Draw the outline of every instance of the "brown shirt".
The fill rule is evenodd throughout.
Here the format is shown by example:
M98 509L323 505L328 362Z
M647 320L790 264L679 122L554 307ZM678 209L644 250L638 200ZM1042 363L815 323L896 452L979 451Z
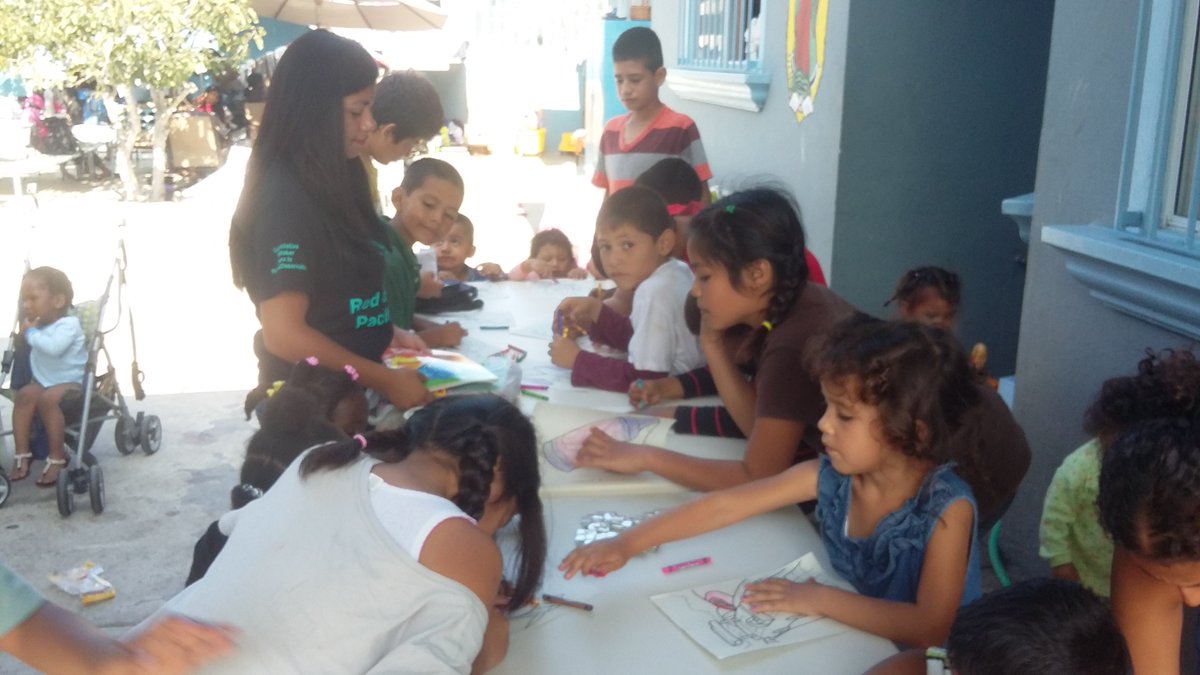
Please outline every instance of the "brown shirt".
M980 402L965 413L961 425L951 434L949 450L952 459L957 462L956 472L971 487L976 499L981 530L999 515L998 511L1012 499L1031 462L1031 451L1024 432L1001 397L989 386L979 383Z

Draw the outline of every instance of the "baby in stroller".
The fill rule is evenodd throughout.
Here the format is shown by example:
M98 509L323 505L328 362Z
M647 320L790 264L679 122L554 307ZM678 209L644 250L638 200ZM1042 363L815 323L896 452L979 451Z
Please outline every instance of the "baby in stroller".
M33 456L30 450L31 433L35 414L40 418L46 432L49 456L36 484L40 487L52 487L56 485L58 474L67 464L64 449L66 423L60 404L65 396L79 394L88 358L83 328L78 318L69 314L73 299L73 289L67 276L58 269L43 266L31 270L23 277L21 287L21 335L30 348L31 380L17 390L12 415L15 454L10 480L18 481L28 477Z

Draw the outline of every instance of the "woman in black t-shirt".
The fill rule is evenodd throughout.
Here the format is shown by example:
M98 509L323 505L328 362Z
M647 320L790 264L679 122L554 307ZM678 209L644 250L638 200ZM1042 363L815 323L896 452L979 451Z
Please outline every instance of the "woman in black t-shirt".
M371 205L365 174L358 158L375 124L370 111L378 71L374 59L358 43L318 29L294 41L281 58L268 93L262 124L248 163L243 191L232 221L229 244L234 284L248 292L263 328L255 335L260 387L286 378L293 363L313 355L324 368L355 368L362 384L379 392L400 409L425 403L429 395L415 371L389 369L379 360L390 343L416 348L422 345L409 334L393 330L383 278L386 231Z

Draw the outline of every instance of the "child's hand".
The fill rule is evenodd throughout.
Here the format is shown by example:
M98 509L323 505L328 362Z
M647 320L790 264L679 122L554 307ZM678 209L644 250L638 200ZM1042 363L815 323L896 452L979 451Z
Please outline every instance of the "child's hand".
M579 280L588 278L588 272L582 268L577 267L568 271L566 276L571 279Z
M551 343L549 353L552 363L557 366L568 369L572 369L579 354L582 350L573 339L556 335Z
M724 335L724 331L714 327L705 313L701 315L700 331L698 337L702 350L704 350L707 356L708 350L713 349L724 351L725 347Z
M399 410L405 410L426 404L432 400L433 396L425 387L425 377L415 370L404 368L390 371L380 393Z
M823 592L824 586L812 580L796 583L785 579L773 578L747 585L743 600L755 613L770 612L782 612L820 616L825 613L819 608L819 597Z
M556 309L556 317L561 314L563 320L569 329L576 327L585 331L589 330L599 318L603 304L602 300L592 297L571 297L562 300Z
M396 327L394 327L392 340L390 346L397 349L414 351L423 355L428 355L430 351L429 347L425 341L419 336L413 332Z
M674 417L674 406L666 407L651 411L646 409L666 399L677 399L683 396L682 388L677 378L663 378L652 380L644 380L640 379L632 383L628 391L629 400L632 407L647 414L665 417Z
M148 628L128 641L126 645L132 652L128 661L102 665L102 673L145 673L163 674L186 673L232 651L234 630L228 627L201 623L179 616L168 616L157 621Z
M535 258L530 258L521 265L526 272L531 272L536 274L543 279L549 279L553 277L555 268L554 265Z
M603 576L619 569L624 566L632 554L625 551L622 537L618 537L595 543L575 549L565 557L557 568L564 573L564 578L571 579L577 573L581 573L585 576Z
M424 342L431 347L439 348L446 347L455 347L461 344L462 339L467 333L458 322L449 322L448 323L421 331L419 335Z
M501 280L507 277L502 268L497 263L484 263L477 265L475 269L481 274L491 280Z
M39 321L38 317L23 317L20 323L20 332L23 333L30 328L38 325Z
M445 283L432 272L422 272L420 276L420 283L415 297L425 299L440 297Z
M645 446L618 441L599 429L593 427L585 440L576 458L578 466L598 468L622 474L636 474L645 470Z

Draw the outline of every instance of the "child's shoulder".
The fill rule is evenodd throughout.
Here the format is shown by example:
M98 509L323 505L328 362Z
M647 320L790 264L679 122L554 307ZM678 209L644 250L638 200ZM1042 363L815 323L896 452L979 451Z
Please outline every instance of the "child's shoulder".
M686 114L675 110L664 104L656 120L660 126L671 127L696 127L694 120Z

